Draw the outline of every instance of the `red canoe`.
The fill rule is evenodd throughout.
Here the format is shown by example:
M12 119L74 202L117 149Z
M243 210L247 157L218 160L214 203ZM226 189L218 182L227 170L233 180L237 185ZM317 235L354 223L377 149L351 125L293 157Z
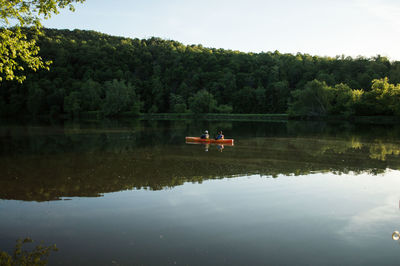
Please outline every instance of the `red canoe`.
M221 139L217 140L213 139L202 139L199 137L186 137L186 142L193 142L210 143L229 144L233 145L234 143L234 139Z

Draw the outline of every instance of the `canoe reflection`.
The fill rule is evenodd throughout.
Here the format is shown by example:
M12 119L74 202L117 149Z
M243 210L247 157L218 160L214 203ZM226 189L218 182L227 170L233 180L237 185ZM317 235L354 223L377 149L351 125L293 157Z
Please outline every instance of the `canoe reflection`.
M234 146L233 142L232 144L228 143L229 144L222 144L208 143L192 142L188 142L187 140L186 144L192 144L199 145L203 146L206 152L208 152L210 147L210 145L215 146L216 146L217 150L220 152L222 152L226 145L227 146Z

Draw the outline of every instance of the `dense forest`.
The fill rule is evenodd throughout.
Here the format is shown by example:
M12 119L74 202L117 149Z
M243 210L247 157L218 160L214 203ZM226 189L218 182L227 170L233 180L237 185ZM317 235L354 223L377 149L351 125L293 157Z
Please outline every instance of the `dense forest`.
M44 29L44 35L40 36L31 34L41 48L40 53L43 59L52 61L49 71L27 72L27 79L21 84L14 81L3 81L0 85L0 116L35 115L43 115L79 117L84 114L94 114L108 116L145 113L287 113L294 116L350 115L400 115L400 85L394 85L400 82L400 62L391 62L387 58L378 56L371 58L338 56L334 58L314 56L306 54L282 54L278 52L248 53L221 49L207 48L200 45L184 45L175 41L157 38L135 39L111 36L92 31Z

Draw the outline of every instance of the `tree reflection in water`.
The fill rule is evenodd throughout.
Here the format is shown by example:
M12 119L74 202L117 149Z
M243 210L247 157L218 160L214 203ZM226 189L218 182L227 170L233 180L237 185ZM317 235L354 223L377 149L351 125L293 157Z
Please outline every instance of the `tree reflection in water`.
M256 174L268 177L277 177L281 175L304 175L317 172L352 173L357 174L367 172L373 174L383 173L388 169L400 169L400 143L397 138L400 132L399 126L369 126L346 124L331 124L316 122L296 122L290 121L285 123L251 122L173 121L134 121L127 124L69 124L54 126L0 126L0 198L33 201L59 200L68 197L84 196L89 197L98 197L105 193L130 189L146 189L157 190L179 186L186 182L201 182L205 180ZM213 130L223 128L226 136L235 139L235 147L229 147L218 145L185 145L184 136L194 135L203 128Z

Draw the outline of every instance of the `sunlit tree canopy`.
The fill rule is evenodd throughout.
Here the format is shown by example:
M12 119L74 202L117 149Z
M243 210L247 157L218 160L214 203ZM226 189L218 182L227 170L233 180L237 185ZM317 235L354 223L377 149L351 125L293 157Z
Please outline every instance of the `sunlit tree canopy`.
M49 69L48 68L52 61L43 61L39 54L39 48L36 44L35 40L28 39L26 33L23 28L30 28L40 33L41 26L41 20L50 18L52 14L58 14L59 10L68 7L72 12L74 9L73 3L84 2L84 0L32 0L28 1L24 0L0 0L0 83L3 79L10 80L16 80L21 82L26 78L24 74L25 67L36 71L41 68Z

